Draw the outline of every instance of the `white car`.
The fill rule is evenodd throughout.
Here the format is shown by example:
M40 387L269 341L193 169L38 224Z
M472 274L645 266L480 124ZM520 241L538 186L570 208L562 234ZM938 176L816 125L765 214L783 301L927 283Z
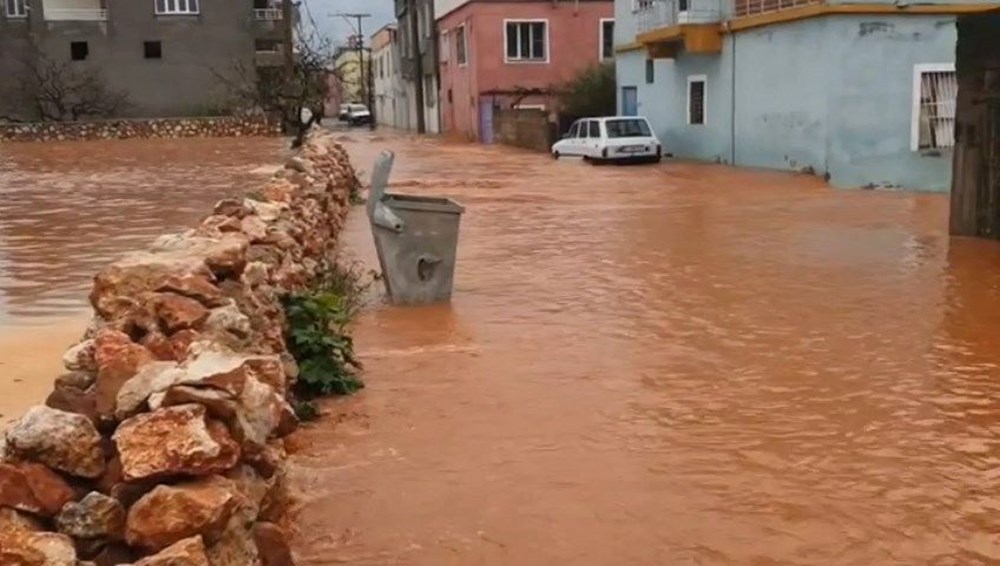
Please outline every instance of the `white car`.
M552 146L552 155L557 159L562 156L581 156L586 160L593 162L616 161L636 161L659 162L663 154L662 145L651 129L647 120L641 117L604 117L581 119L574 123L567 134Z

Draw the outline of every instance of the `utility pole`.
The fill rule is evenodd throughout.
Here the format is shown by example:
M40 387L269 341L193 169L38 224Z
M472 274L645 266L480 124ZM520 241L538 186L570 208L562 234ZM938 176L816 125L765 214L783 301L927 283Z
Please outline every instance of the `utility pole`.
M359 79L362 97L368 107L370 115L370 129L375 130L376 117L374 104L373 81L373 61L369 60L366 74L366 67L364 63L364 44L363 19L371 17L371 14L365 13L346 13L338 12L333 15L342 17L351 23L351 19L356 20L357 42L356 46L360 75Z
M282 23L284 34L284 47L283 52L286 80L291 80L294 75L294 54L293 43L294 39L293 26L293 11L292 0L283 0L282 5Z
M417 0L406 0L407 6L407 10L410 15L410 25L411 47L414 54L415 92L415 99L417 110L417 132L423 135L426 131L424 109L425 111L423 64L421 49L421 41L418 18L419 18L419 12L417 8Z

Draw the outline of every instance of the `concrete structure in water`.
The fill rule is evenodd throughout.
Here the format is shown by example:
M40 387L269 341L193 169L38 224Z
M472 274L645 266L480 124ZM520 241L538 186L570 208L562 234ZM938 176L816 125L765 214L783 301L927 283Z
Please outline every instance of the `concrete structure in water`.
M0 88L10 79L17 80L42 58L71 69L97 69L111 89L126 93L130 102L123 115L143 117L203 115L224 105L228 100L227 88L218 77L218 73L236 75L235 68L249 69L281 65L283 48L282 10L267 0L34 0L4 0L0 17ZM0 114L29 119L33 117L30 104L0 95Z
M1000 11L960 17L958 24L957 68L959 88L953 185L951 199L950 230L952 234L1000 239Z
M808 172L824 176L837 187L895 187L946 192L950 184L957 87L955 71L956 15L988 9L991 3L961 4L938 2L910 6L881 2L861 4L818 0L615 0L618 93L620 113L646 115L668 150L679 157L756 167Z
M444 131L469 139L490 143L494 142L493 120L494 108L509 108L513 105L550 111L555 109L553 96L560 86L588 66L613 57L614 20L612 0L553 1L549 0L525 1L447 0L436 3L437 26L439 31L442 123Z

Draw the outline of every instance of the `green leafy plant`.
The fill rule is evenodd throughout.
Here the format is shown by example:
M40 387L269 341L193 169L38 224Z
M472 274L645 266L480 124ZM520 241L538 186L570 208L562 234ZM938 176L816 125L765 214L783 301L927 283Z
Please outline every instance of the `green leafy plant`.
M287 321L286 338L289 350L299 364L299 375L295 392L300 399L308 400L327 395L349 395L363 388L364 384L357 373L363 367L354 352L354 344L349 329L350 322L361 308L363 295L368 285L357 270L335 267L311 289L305 292L286 296L283 300Z
M582 70L562 88L560 96L561 111L568 116L579 117L613 115L616 110L616 74L614 62L594 64Z

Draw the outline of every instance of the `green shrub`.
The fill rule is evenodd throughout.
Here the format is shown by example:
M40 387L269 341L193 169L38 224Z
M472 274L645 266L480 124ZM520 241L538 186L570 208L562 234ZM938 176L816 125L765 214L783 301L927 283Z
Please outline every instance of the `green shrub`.
M337 267L323 277L317 285L305 292L286 296L283 300L287 320L286 339L289 350L299 364L299 375L295 392L300 399L308 400L327 395L349 395L365 387L357 372L363 368L355 356L353 340L348 327L352 319L361 307L364 293L368 285L357 270Z
M616 77L615 66L613 62L606 62L592 65L580 71L576 76L563 86L560 96L560 107L563 114L574 117L603 116L608 116L616 114Z

